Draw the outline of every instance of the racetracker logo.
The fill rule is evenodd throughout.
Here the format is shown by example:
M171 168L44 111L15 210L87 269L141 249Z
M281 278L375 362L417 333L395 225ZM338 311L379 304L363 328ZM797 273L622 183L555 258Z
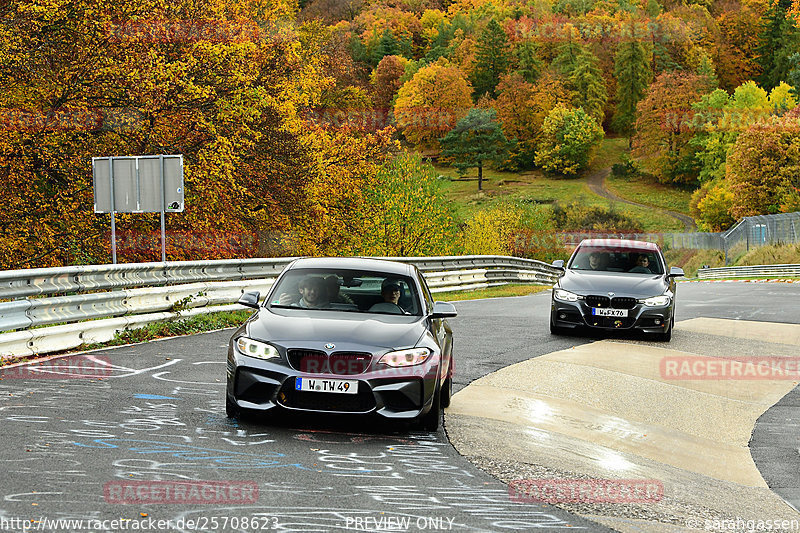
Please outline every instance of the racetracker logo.
M93 379L111 376L112 370L112 365L109 357L92 355L77 355L55 358L41 362L4 368L0 372L0 379Z
M524 479L512 481L509 485L509 497L513 502L532 503L650 503L659 502L663 497L663 483L657 480L617 479Z
M258 502L259 490L257 483L252 481L111 481L104 484L104 498L107 503L116 504L251 504Z
M660 371L662 379L671 380L800 380L800 358L794 357L755 357L727 359L697 356L688 357L663 357L660 362Z

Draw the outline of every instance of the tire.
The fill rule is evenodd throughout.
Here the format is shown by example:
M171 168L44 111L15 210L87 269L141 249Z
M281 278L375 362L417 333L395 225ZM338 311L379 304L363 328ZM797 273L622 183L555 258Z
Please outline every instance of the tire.
M226 395L226 414L228 418L235 419L239 419L241 416L241 410L231 398Z
M420 420L420 428L427 431L438 431L441 417L441 398L440 389L437 383L433 399L431 408Z
M443 388L441 393L440 404L442 408L446 408L450 406L451 401L452 397L452 374L451 372L452 366L452 358L448 369L448 374L444 382Z

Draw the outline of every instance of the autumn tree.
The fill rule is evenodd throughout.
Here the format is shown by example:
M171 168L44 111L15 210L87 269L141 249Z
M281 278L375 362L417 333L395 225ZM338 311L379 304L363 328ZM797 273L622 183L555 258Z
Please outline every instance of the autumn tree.
M800 133L796 128L786 128L797 116L787 118L784 127L766 128L753 127L740 135L732 149L728 158L726 178L734 198L730 211L731 215L736 218L755 215L776 213L786 210L790 204L794 207L794 200L800 188Z
M510 63L510 51L507 37L505 31L495 19L491 19L480 35L477 43L475 67L472 76L472 81L475 92L473 96L477 99L487 93L492 98L496 97L495 89L502 75L508 71Z
M371 76L371 81L374 87L375 93L374 99L377 108L381 110L389 108L395 96L401 85L400 79L405 72L405 67L408 62L405 58L395 55L389 55L384 57L378 64Z
M652 61L652 44L639 41L629 40L620 44L615 55L615 76L617 83L617 103L613 123L614 128L620 133L631 136L636 116L636 107L638 103L644 96L652 77L651 65Z
M638 104L632 155L640 159L640 164L663 183L691 183L696 181L698 171L694 154L695 148L689 143L695 134L692 124L695 111L691 106L712 88L708 79L697 74L673 72L667 72L658 76L648 89L646 95Z
M585 112L582 108L570 109L564 106L558 106L550 112L543 125L540 140L537 146L535 162L545 170L569 176L573 176L588 166L592 159L595 151L603 140L604 134L602 129L596 120Z
M517 140L516 144L511 150L511 160L516 168L532 168L534 164L535 148L543 124L550 111L558 105L569 105L574 99L574 93L567 88L562 81L545 71L535 83L526 82L519 73L513 73L504 77L497 88L499 94L493 105L507 138Z
M459 119L463 117L472 104L472 88L461 70L449 64L446 60L440 59L437 63L420 68L411 79L400 88L394 107L394 111L397 123L404 133L407 139L416 145L436 147L439 139L451 129Z
M385 150L387 138L362 137L345 131L320 134L307 110L320 103L324 90L336 82L322 72L328 36L295 24L296 4L289 0L270 3L213 1L200 4L179 0L167 6L147 1L121 8L82 0L43 10L35 1L15 1L15 25L4 27L4 39L0 39L0 109L37 112L0 132L0 180L4 189L16 191L0 214L3 231L0 262L4 268L108 261L108 217L92 214L91 157L103 155L181 153L185 159L186 212L167 215L169 231L184 231L209 244L181 249L167 243L169 259L199 259L286 253L286 245L305 233L321 238L300 250L331 250L323 239L336 237L318 231L348 220L361 208L356 195L346 198L329 194L338 187L356 188ZM118 216L118 231L151 232L159 226L156 215L135 214ZM258 236L261 243L270 242L269 250L261 245L235 250L216 245L216 234ZM153 260L159 251L138 249L120 257L121 261Z
M363 191L366 202L360 221L359 242L354 251L355 255L397 256L401 257L447 255L457 252L452 248L456 230L453 207L444 194L434 167L423 161L420 155L411 153L403 153L389 160L378 169L376 176Z
M486 109L472 108L440 142L442 147L441 154L457 168L462 172L474 167L478 169L478 190L482 190L483 168L485 164L502 162L508 156L509 143L496 119L496 112L492 109Z

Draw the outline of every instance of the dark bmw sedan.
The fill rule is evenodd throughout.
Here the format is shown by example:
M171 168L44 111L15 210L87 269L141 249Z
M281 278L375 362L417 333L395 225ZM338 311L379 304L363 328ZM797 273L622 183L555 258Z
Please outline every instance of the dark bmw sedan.
M571 256L565 269L562 262L555 261L553 265L565 270L553 288L550 321L550 329L552 334L562 334L574 329L585 328L612 330L633 330L655 335L659 340L667 341L671 339L674 317L676 285L675 278L684 275L682 269L674 267L667 271L667 265L659 247L655 243L612 239L583 240Z
M409 421L429 430L438 429L441 408L449 405L452 389L452 332L446 319L457 315L453 304L434 301L423 277L415 266L395 262L358 258L311 258L296 260L285 268L262 304L258 292L245 293L238 302L258 310L233 335L228 348L226 410L229 417L237 417L244 412L306 412L373 415L385 418Z

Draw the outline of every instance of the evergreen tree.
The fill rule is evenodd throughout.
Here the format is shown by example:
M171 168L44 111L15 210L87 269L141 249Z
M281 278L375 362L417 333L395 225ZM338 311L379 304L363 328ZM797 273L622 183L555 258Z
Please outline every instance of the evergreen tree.
M577 58L569 79L572 86L578 95L575 105L583 107L588 114L602 124L604 114L604 109L607 99L607 92L602 71L598 66L599 60L595 55L588 51L584 51Z
M398 39L390 29L385 29L377 44L374 48L371 55L371 62L374 67L380 62L383 57L392 55L403 56L410 55L411 42L407 39Z
M453 129L440 139L442 150L441 155L453 162L454 166L463 172L475 166L478 170L478 190L482 190L483 172L483 164L491 162L499 163L507 158L510 145L496 119L496 111L492 109L473 108L456 125Z
M529 83L533 83L537 81L542 71L543 63L539 58L537 52L537 45L532 41L522 41L516 48L512 54L516 62L516 66L515 70Z
M652 45L639 41L628 41L620 44L615 56L615 76L617 83L617 103L614 121L614 127L617 132L630 136L636 117L636 106L643 97L652 78L651 64L652 60Z
M476 62L472 80L474 89L474 96L476 100L487 93L492 99L496 97L495 89L500 80L500 76L508 71L510 54L508 40L505 32L496 20L491 19L479 37L476 48Z
M570 38L558 47L558 54L551 65L559 71L567 76L570 76L579 56L583 53L583 47L577 42Z
M781 82L786 80L791 69L790 57L800 48L800 34L795 19L788 15L793 0L778 0L770 5L766 14L762 32L759 38L759 45L756 49L759 64L763 70L758 83L769 91Z
M787 77L787 82L792 88L790 92L796 101L800 102L800 53L796 53L789 57L791 68Z

